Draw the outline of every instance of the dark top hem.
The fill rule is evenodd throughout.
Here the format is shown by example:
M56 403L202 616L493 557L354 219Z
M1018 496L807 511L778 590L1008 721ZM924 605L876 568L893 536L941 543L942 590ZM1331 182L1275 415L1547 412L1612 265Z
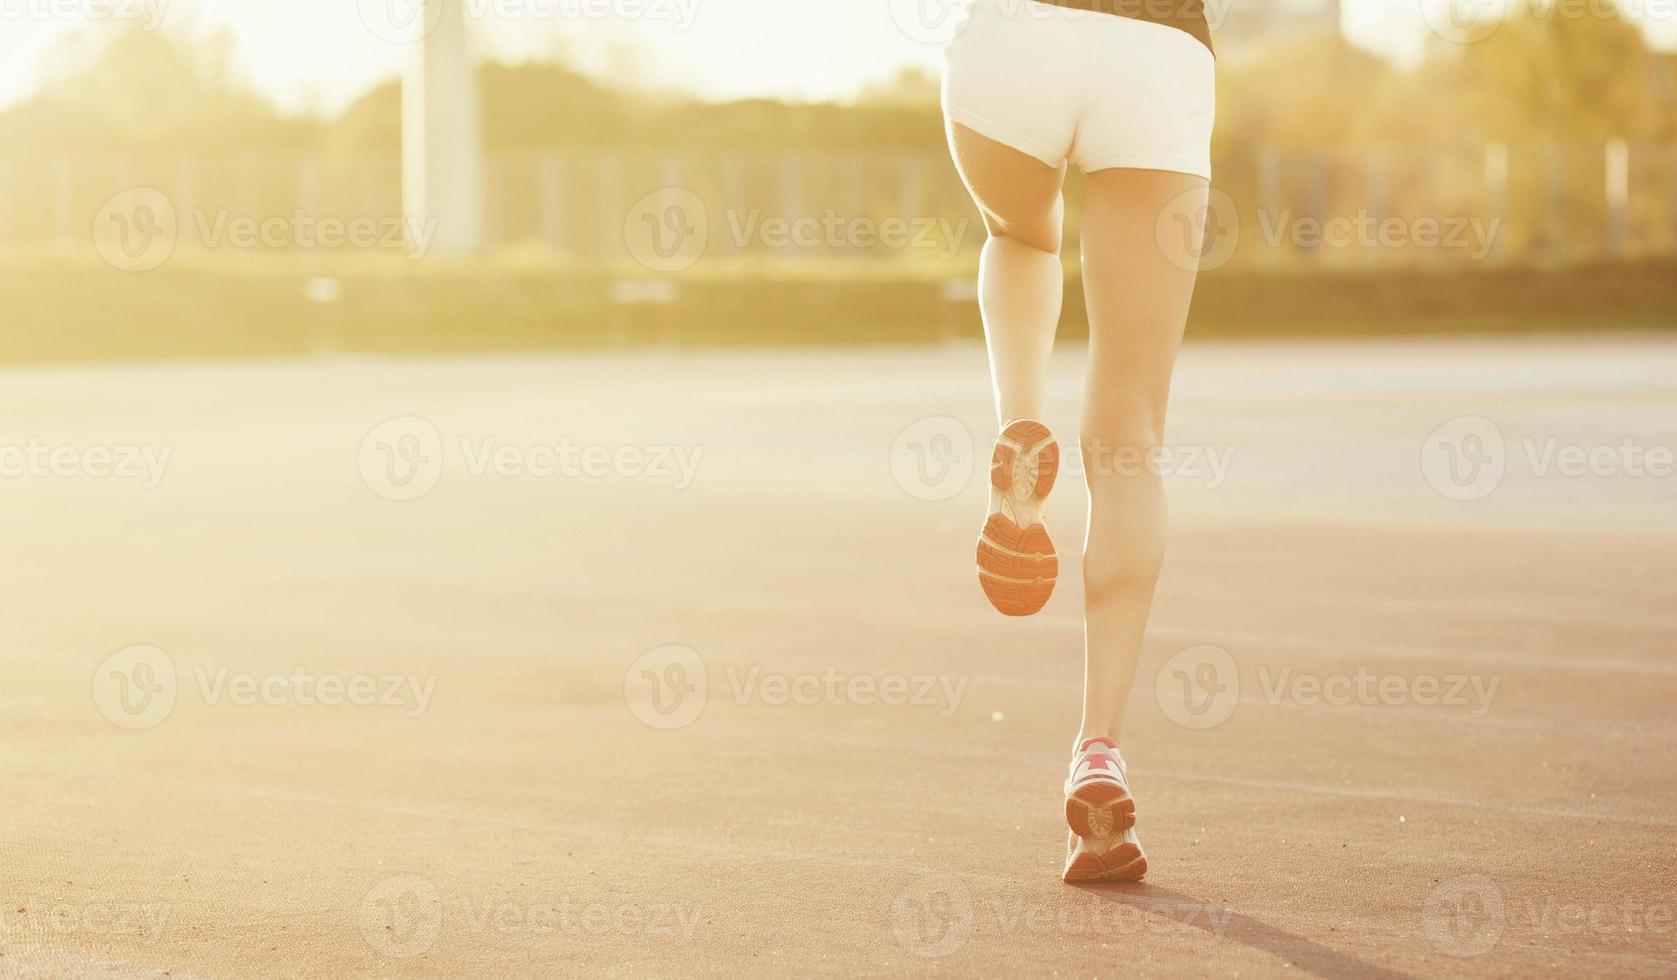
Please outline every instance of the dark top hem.
M1179 29L1196 38L1215 54L1204 10L1204 0L1031 0L1037 2L1068 8L1101 12Z

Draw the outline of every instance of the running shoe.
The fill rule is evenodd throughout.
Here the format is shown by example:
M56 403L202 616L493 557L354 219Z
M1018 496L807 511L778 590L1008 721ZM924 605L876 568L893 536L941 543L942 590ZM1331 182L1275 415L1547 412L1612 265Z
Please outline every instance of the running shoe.
M1029 616L1041 610L1052 594L1058 575L1058 558L1041 517L1044 503L1056 480L1059 464L1059 447L1049 428L1037 420L1020 419L1006 424L992 454L990 512L978 543L977 562L980 583L993 606L1006 616Z
M1085 740L1072 761L1065 789L1065 814L1071 837L1063 879L1067 881L1136 881L1144 877L1148 866L1135 831L1135 803L1128 786L1124 763L1112 738L1098 737Z
M1085 739L1073 760L1065 787L1067 824L1074 833L1083 838L1105 838L1129 829L1135 822L1135 803L1128 786L1125 765L1113 740L1105 737Z
M1107 840L1093 840L1069 834L1067 861L1061 878L1068 883L1091 882L1132 882L1142 880L1147 873L1147 861L1136 836L1135 829L1131 828Z

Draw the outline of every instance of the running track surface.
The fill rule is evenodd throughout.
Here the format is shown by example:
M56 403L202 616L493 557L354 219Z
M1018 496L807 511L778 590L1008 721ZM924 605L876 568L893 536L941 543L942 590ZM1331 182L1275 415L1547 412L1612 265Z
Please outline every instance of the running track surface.
M1081 650L1076 560L1041 617L1009 622L988 611L972 573L991 420L981 350L593 355L7 369L0 381L0 446L20 447L0 485L6 627L0 647L0 977L740 975L1670 976L1677 968L1677 546L1677 478L1612 463L1677 445L1677 343L1623 339L1192 346L1184 358L1169 442L1187 450L1173 468L1173 542L1125 738L1152 872L1146 885L1072 888L1057 881L1065 840L1057 796L1078 717ZM1082 367L1071 353L1056 362L1050 423L1073 443ZM1079 541L1082 504L1074 470L1050 502L1050 527L1065 552ZM98 478L131 447L171 452L155 487L138 463ZM1581 476L1559 469L1562 452L1607 446Z

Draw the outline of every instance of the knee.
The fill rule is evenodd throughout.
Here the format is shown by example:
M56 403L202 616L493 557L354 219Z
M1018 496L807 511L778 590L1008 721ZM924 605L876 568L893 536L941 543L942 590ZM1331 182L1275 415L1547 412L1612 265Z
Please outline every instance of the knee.
M1090 606L1118 600L1150 597L1157 583L1163 559L1162 551L1153 535L1140 535L1112 543L1110 547L1089 549L1083 558L1083 579L1085 600Z
M986 227L991 237L1005 239L1051 255L1059 255L1062 247L1064 212L1063 200L1057 200L1047 213L1026 218L1008 218L997 215L988 215L985 220Z
M1107 425L1083 431L1080 440L1080 451L1085 479L1092 493L1098 498L1102 494L1119 492L1123 484L1140 479L1159 478L1158 464L1163 444L1162 422L1151 412L1136 412L1122 425Z
M1017 226L992 226L989 231L990 240L1005 242L1057 257L1060 251L1061 243L1058 235L1049 233L1044 229L1021 228Z

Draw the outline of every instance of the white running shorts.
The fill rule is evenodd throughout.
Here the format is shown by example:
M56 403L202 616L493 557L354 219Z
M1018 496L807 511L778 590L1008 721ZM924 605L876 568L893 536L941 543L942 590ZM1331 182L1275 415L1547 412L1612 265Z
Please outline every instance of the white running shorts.
M1086 173L1112 168L1157 169L1211 177L1210 144L1215 112L1215 58L1205 44L1179 28L1100 12L1061 7L1027 0L971 0L967 20L946 50L942 98L946 118L1055 167L1070 161Z

